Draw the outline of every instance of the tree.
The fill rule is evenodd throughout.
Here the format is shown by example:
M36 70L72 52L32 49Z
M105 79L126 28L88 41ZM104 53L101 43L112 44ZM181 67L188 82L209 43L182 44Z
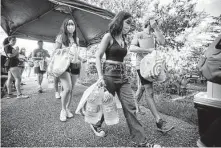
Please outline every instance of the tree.
M159 0L113 0L109 1L105 0L85 0L92 4L103 8L116 13L122 10L128 11L132 14L135 21L134 26L134 32L130 33L127 39L128 43L130 43L134 33L142 30L142 23L145 15L158 15L161 17L158 21L160 27L166 39L166 46L157 46L164 51L167 56L167 60L170 64L170 68L174 69L177 71L181 71L181 73L187 69L194 70L197 63L199 57L205 50L208 46L220 32L220 21L221 17L214 17L210 16L203 11L196 11L197 0L174 0L170 3L162 5Z

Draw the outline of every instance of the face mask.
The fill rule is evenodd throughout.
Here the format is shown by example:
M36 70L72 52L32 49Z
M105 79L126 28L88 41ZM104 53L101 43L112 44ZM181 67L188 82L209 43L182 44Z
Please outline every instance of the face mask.
M75 27L71 25L72 26L67 26L67 29L69 33L74 33L75 29Z

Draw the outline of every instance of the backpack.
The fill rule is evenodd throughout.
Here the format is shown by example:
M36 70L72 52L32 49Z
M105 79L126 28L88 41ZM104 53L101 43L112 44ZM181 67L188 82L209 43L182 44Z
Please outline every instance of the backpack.
M221 84L221 35L219 35L219 36L208 48L205 53L201 58L198 65L199 70L205 78L209 81L214 83Z

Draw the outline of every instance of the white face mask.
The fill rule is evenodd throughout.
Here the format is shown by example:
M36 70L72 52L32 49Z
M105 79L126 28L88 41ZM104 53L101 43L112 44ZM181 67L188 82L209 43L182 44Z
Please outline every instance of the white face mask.
M68 24L67 29L69 33L74 33L75 30L75 26L73 25L69 25Z

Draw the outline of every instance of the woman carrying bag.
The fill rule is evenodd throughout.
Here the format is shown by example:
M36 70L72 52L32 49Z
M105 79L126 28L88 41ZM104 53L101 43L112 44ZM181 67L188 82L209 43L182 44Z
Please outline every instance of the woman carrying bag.
M68 117L72 119L73 115L69 109L72 98L73 89L76 83L80 70L81 59L79 56L79 52L78 48L79 40L77 37L76 30L76 26L73 20L71 19L65 19L60 29L60 31L56 39L55 44L54 58L59 54L61 55L67 49L67 52L70 56L70 63L67 63L68 65L67 69L60 75L57 77L55 77L55 80L60 79L63 90L61 98L61 106L62 108L60 114L60 120L62 121L66 121ZM60 49L62 48L66 48L65 50ZM50 68L50 63L49 66Z
M6 84L8 93L7 99L8 97L8 99L13 97L11 87L12 82L14 76L15 81L15 85L17 92L17 99L25 99L30 97L26 95L23 95L21 92L21 84L20 86L21 80L21 73L22 69L19 66L19 58L18 60L19 49L14 49L14 47L13 47L16 43L16 38L12 36L11 36L7 38L6 38L3 43L4 47L4 50L6 54L7 59L8 58L5 64L5 68L6 66L8 70L8 79Z
M109 26L109 33L105 34L100 44L99 50L97 51L96 58L96 66L98 73L99 78L98 85L105 86L108 91L114 96L116 92L122 105L123 110L130 133L133 142L138 146L144 146L142 147L150 146L146 139L144 129L141 124L138 120L136 116L136 109L132 91L131 86L126 75L125 70L125 65L123 64L124 58L127 54L127 45L125 41L125 36L130 30L132 19L131 21L132 15L126 12L120 11L115 17L112 21ZM101 119L97 124L90 125L95 134L102 137L105 136L105 133L101 127L104 120L104 115ZM106 57L106 61L105 61L102 69L101 63L101 59L103 56L105 52Z

